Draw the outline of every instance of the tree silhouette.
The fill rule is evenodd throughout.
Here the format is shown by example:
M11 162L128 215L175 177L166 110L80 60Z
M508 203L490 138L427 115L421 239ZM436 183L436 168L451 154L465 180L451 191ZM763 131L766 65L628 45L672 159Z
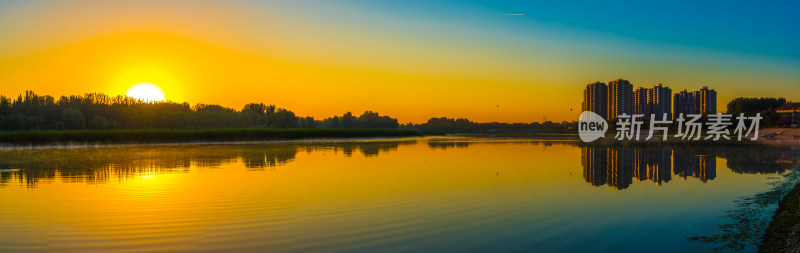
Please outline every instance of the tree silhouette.
M82 95L62 96L57 99L50 96L41 96L31 91L26 91L24 95L20 95L13 99L0 95L0 130L9 131L36 130L118 129L192 129L257 127L276 128L313 128L322 125L322 121L317 121L312 117L298 117L293 111L262 103L249 103L240 111L214 104L197 104L192 106L187 103L177 103L169 101L159 102L146 101L124 96L110 97L101 93L89 93ZM396 120L370 111L361 117L367 123L362 124L360 119L347 112L346 117L337 117L326 119L329 127L338 127L345 125L351 128L359 127L376 128L397 128Z
M71 107L64 110L61 114L60 118L66 128L72 130L79 130L85 128L85 116L78 109Z
M399 125L397 119L386 116L382 116L375 112L369 111L365 111L360 117L356 117L350 112L345 113L341 117L337 116L325 119L320 122L320 127L331 128L373 128L396 129Z

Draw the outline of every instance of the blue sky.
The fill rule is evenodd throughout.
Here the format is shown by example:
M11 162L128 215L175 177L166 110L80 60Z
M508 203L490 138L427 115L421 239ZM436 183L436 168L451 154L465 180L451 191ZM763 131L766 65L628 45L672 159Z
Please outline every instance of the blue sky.
M409 1L389 0L387 1L352 1L359 5L392 15L404 16L410 19L416 18L435 19L445 22L463 22L480 27L484 23L492 23L497 20L474 14L479 10L500 13L526 14L513 18L522 19L556 29L573 29L579 32L594 32L642 42L671 44L715 50L732 51L749 54L757 54L796 59L800 58L800 49L797 45L800 40L800 30L797 26L800 22L800 2L794 1L666 1L515 1ZM519 24L506 28L524 30L525 22Z

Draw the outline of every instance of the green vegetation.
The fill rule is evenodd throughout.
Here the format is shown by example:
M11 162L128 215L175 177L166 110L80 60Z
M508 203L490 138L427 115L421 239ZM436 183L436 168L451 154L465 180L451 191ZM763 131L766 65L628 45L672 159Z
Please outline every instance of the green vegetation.
M261 103L252 103L245 105L241 111L213 104L197 104L191 107L188 103L162 102L151 102L122 96L110 97L104 94L92 93L81 95L63 96L57 100L50 96L41 96L27 90L24 96L20 95L14 100L0 95L0 130L9 131L54 130L79 130L90 129L95 130L118 129L205 129L257 127L268 128L376 128L393 129L398 127L397 120L368 110L357 118L349 112L340 117L329 118L319 122L312 117L299 117L289 110Z
M786 99L782 98L748 98L741 97L731 100L727 105L727 113L737 116L741 113L743 113L749 117L758 113L763 117L762 125L767 127L776 125L779 118L779 116L776 111L777 108L786 103Z
M536 122L530 123L500 123L496 122L486 123L476 123L464 118L456 119L442 117L440 118L431 118L426 123L418 124L410 123L398 126L401 129L408 129L426 132L457 133L577 133L576 127L577 123L575 121L558 123L548 122L540 123Z
M775 214L770 225L766 230L760 247L758 252L796 252L800 251L800 186L796 186L792 191L787 194L779 204L778 209Z
M358 138L381 137L401 137L422 136L418 131L389 129L288 129L251 128L245 129L213 129L191 130L150 129L128 130L83 130L61 131L26 131L0 132L0 145L36 145L59 144L96 144L119 143L164 143L187 142L234 141L257 141L320 138Z
M748 98L741 97L731 100L727 105L727 109L729 113L739 113L754 114L770 108L777 108L786 103L786 99L782 98Z
M375 128L396 129L399 125L397 119L386 116L380 116L377 112L367 111L357 118L349 112L348 112L341 116L336 116L322 120L319 124L320 127L331 128Z

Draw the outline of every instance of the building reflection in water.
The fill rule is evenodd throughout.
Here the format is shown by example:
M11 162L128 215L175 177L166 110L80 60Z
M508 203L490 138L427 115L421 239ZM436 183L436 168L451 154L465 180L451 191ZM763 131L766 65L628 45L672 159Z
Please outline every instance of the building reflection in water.
M798 147L702 147L680 148L676 147L664 148L636 148L614 147L582 146L582 163L585 181L594 186L607 185L615 189L624 189L629 187L633 181L651 181L659 185L670 182L673 174L683 180L693 178L705 182L716 179L717 157L727 159L727 165L733 172L742 174L767 173L782 173L798 163Z
M605 185L606 183L607 164L606 160L607 156L607 148L585 147L582 150L582 163L584 170L584 179L589 183L595 186Z
M622 189L628 187L632 183L633 169L633 165L632 161L633 157L631 150L609 149L611 150L606 151L608 155L607 162L607 168L617 168L613 170L607 170L607 184L612 187L618 189Z
M680 154L679 152L675 152L673 159L674 169L673 167L674 174L685 180L689 177L697 178L703 182L707 182L709 180L713 180L716 176L716 157L705 155L692 155Z
M671 150L624 149L604 147L582 147L582 162L584 170L584 179L589 183L595 186L607 185L616 189L624 189L629 187L635 178L637 181L650 180L660 185L663 182L668 182L671 178L671 170L672 166L671 155Z

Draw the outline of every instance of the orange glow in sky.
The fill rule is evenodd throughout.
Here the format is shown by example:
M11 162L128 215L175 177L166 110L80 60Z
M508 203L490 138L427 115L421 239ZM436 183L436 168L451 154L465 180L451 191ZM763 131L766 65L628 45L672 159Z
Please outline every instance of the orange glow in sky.
M508 16L483 10L474 12L484 23L477 25L458 19L431 20L396 16L353 4L275 2L271 3L153 1L85 3L71 2L5 3L0 10L0 94L13 98L27 90L56 97L102 91L110 96L123 95L133 86L140 83L155 83L163 92L165 99L178 102L217 104L238 109L251 102L272 104L289 109L301 116L312 116L319 119L351 111L357 114L369 110L396 117L401 122L423 122L432 117L465 117L478 122L523 122L575 120L580 112L582 91L586 83L626 78L636 86L652 87L655 83L663 83L676 91L684 89L695 90L706 85L718 91L721 110L731 98L742 96L779 96L798 89L799 74L788 59L662 45L537 23L528 16ZM757 86L753 83L767 83L771 85Z

